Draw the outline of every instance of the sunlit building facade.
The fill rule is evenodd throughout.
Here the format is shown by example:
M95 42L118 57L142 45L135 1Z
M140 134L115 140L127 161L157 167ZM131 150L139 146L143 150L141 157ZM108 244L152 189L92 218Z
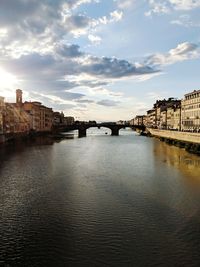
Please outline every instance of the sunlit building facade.
M149 127L156 127L156 110L154 109L150 109L152 110L148 110L147 113L146 126Z
M47 132L52 130L53 120L53 112L52 108L49 108L43 105L39 102L35 102L37 101L33 102L25 102L23 103L23 107L24 111L26 111L29 117L30 129L35 131L38 132Z
M193 92L186 94L185 93L184 99L183 99L181 104L182 104L181 118L182 130L185 131L195 131L199 132L200 130L200 90L194 90Z

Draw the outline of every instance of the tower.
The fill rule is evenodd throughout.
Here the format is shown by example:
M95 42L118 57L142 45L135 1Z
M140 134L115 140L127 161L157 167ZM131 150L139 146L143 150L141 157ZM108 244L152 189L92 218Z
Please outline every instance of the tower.
M23 93L21 89L17 89L16 92L16 104L21 105L22 105L22 95Z

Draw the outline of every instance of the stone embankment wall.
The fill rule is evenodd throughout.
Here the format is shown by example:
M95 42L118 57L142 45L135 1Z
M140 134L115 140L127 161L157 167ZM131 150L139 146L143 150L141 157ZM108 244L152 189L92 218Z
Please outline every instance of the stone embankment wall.
M5 136L2 134L0 134L0 144L4 143L5 141Z
M152 129L148 128L148 130L153 136L165 138L170 139L186 142L200 144L200 133L181 132L175 131L166 130Z

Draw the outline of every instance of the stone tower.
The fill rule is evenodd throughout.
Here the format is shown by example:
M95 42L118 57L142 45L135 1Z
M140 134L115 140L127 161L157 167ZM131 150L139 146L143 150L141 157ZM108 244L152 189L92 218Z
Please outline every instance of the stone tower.
M23 93L21 89L17 89L16 92L16 104L21 105L22 105L22 95Z

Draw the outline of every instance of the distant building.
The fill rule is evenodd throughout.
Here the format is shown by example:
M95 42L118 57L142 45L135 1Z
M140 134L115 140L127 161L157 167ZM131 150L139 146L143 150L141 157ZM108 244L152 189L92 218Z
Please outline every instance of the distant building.
M132 125L134 125L134 118L130 120L129 119L129 124Z
M147 112L147 116L146 123L147 127L156 127L156 110L154 109L149 110Z
M56 126L63 124L64 124L64 116L63 112L53 112L53 125Z
M171 97L172 98L167 99L159 100L158 99L154 105L155 113L155 127L160 128L168 128L168 125L167 116L170 117L167 114L168 108L170 108L174 107L178 105L180 105L181 101ZM169 127L171 127L171 121ZM170 119L171 120L171 116Z
M181 104L179 103L175 104L173 106L169 106L166 111L166 128L170 130L181 130Z
M65 116L67 117L64 117L63 121L64 125L72 125L76 122L75 121L74 117L70 116Z
M120 120L115 123L118 125L124 125L128 123L129 122L122 120Z
M194 90L193 92L186 94L185 94L184 98L181 103L181 118L182 130L185 131L200 131L200 90Z
M134 125L145 125L147 120L147 116L145 115L137 115L134 119Z
M132 125L146 125L147 123L147 116L145 115L137 115L137 116L129 121L129 124Z

